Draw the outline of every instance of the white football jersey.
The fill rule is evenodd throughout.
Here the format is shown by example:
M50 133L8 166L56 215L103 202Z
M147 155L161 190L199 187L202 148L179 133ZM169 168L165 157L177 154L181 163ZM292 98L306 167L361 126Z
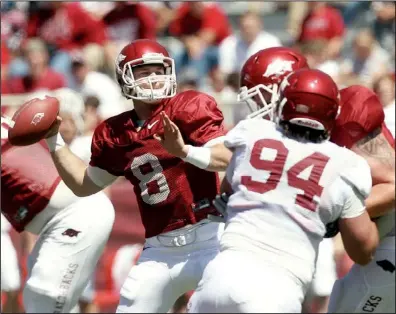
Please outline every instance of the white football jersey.
M8 232L10 230L11 226L9 222L7 220L3 215L2 213L1 216L1 232Z
M227 178L235 193L229 199L227 211L228 215L225 232L221 240L222 248L250 250L258 252L263 258L289 269L297 278L307 284L311 279L314 271L319 244L322 240L326 230L326 224L340 218L352 218L361 215L365 210L364 202L371 190L371 175L369 166L365 160L351 151L327 141L320 143L303 142L286 137L273 122L261 119L242 120L225 138L225 145L234 151L233 157L227 170Z

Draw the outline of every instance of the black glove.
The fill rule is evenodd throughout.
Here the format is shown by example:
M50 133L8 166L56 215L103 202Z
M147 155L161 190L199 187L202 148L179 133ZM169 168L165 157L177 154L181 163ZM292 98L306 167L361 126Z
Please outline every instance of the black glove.
M338 225L339 219L338 219L333 222L328 223L326 226L326 232L324 236L324 238L332 238L336 236L339 232L339 228Z

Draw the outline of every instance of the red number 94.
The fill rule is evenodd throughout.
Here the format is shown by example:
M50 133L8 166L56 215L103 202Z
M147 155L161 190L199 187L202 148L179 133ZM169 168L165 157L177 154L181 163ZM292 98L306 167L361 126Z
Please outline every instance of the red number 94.
M255 169L269 171L269 176L266 182L261 182L253 180L251 176L241 176L241 183L249 190L258 193L263 194L277 188L284 170L285 165L289 151L282 142L270 139L262 139L255 143L251 154L250 163ZM315 152L301 160L287 170L287 181L289 186L302 190L303 194L297 194L295 204L312 211L316 211L317 207L317 202L313 200L315 196L320 197L324 188L319 183L325 167L330 158L318 152ZM272 149L276 151L276 156L274 160L265 160L261 159L261 153L264 148ZM298 177L299 173L312 166L311 171L308 179L303 179Z

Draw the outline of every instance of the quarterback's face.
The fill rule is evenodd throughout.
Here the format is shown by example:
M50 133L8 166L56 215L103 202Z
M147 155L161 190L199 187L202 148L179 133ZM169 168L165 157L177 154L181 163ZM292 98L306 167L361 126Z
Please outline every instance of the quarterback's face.
M149 77L153 77L152 82L152 88L155 89L159 89L164 87L165 82L162 80L157 81L153 78L158 75L165 75L165 70L164 66L160 65L142 65L144 66L139 66L133 69L133 73L135 81ZM150 83L148 79L147 80L142 82L139 86L144 89L150 89Z

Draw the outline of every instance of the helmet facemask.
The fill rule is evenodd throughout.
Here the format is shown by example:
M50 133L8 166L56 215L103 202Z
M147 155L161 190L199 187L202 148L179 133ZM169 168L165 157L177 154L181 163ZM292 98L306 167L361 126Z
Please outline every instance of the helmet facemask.
M148 56L128 62L126 62L122 68L117 67L118 75L122 88L122 92L124 96L131 99L144 101L147 102L151 102L173 97L176 93L177 84L176 79L174 60L168 57L160 56L156 54L152 56ZM147 76L136 79L135 78L133 70L140 66L144 66L147 65L159 65L163 66L165 70L165 74L160 75L153 73Z
M254 87L249 89L245 86L241 88L239 93L237 96L237 100L240 102L245 102L248 106L251 112L245 119L261 118L268 117L272 122L273 118L273 110L279 98L278 92L278 88L277 84L272 84L267 86L262 84L259 84ZM269 102L267 101L265 95L271 95L271 98Z

